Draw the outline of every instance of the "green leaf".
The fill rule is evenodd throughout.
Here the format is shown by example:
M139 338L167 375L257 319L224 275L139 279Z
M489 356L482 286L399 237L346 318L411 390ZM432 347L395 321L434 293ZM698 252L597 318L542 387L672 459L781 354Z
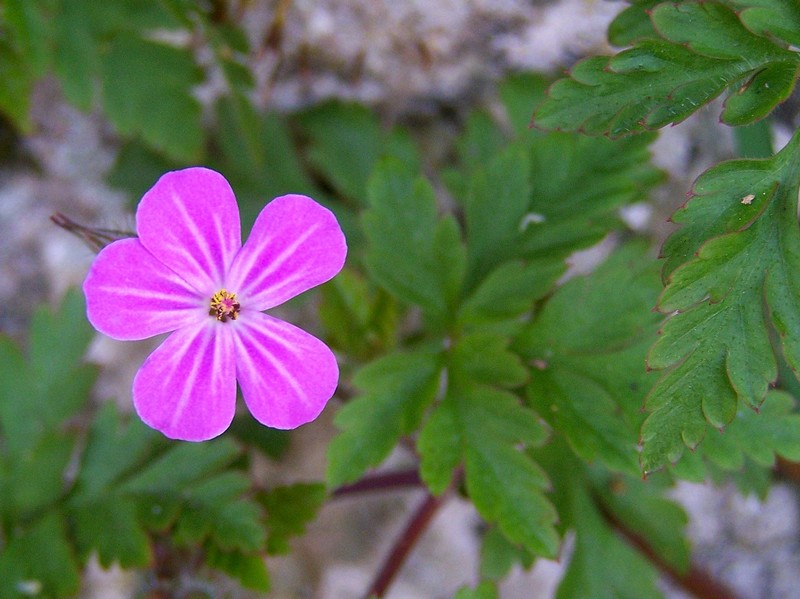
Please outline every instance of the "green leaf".
M642 466L647 472L679 459L685 445L694 448L705 436L706 422L721 429L735 418L739 401L754 408L763 403L769 384L777 378L777 366L768 331L771 324L779 335L786 360L796 372L800 366L800 302L795 283L800 275L800 235L796 220L800 158L798 151L800 136L796 136L783 150L769 160L740 160L723 163L702 174L695 185L692 199L674 220L692 223L664 246L668 269L696 247L696 256L672 272L657 307L663 312L675 314L667 321L647 360L650 368L665 371L648 396L646 407L651 412L642 429Z
M609 25L608 32L608 41L615 46L623 47L631 45L637 41L648 38L658 38L648 12L665 0L630 0L631 5L622 10Z
M557 552L558 538L554 528L557 513L542 492L549 485L545 474L527 454L520 450L520 445L531 447L543 443L546 433L535 414L520 405L516 397L505 392L487 387L470 385L461 387L458 391L451 390L423 427L416 445L421 455L421 476L434 494L443 492L452 478L453 468L463 460L466 489L478 512L490 523L496 523L507 537L535 554L552 557Z
M537 258L564 259L576 250L591 246L599 241L610 231L621 227L617 209L627 204L648 199L648 192L663 179L663 174L652 165L648 146L655 137L648 135L635 136L616 141L555 132L534 139L530 146L532 194L525 220L520 225L522 232L517 250L520 256L529 259ZM576 185L575 181L590 181L591 185Z
M645 482L641 478L610 476L606 473L595 470L591 476L594 489L605 508L628 529L643 539L655 554L679 572L687 572L691 564L689 546L685 533L688 521L687 515L679 505L664 496L671 489L655 477L649 477Z
M271 584L265 561L261 555L244 553L237 551L223 551L214 546L209 546L204 549L207 564L224 572L229 576L239 581L240 584L246 588L265 593L270 591Z
M438 218L435 194L430 184L422 178L415 179L404 165L395 160L386 159L381 162L370 180L368 194L371 208L364 213L362 222L369 242L366 264L376 281L399 299L420 306L434 324L442 325L450 320L459 294L465 266L465 253L458 226L452 217Z
M263 494L259 495L259 501L266 510L267 514L267 552L272 555L288 554L290 550L289 542L292 537L304 534L308 523L315 518L327 497L325 486L321 484L298 483L288 486L276 487Z
M534 557L523 548L510 542L497 527L491 527L485 534L482 540L480 558L480 574L483 579L498 580L504 578L515 564L520 563L524 569L528 569L533 563Z
M546 304L538 317L525 328L514 346L532 366L527 392L530 403L555 430L565 435L576 454L586 461L601 460L610 468L634 475L638 474L637 431L641 421L640 407L648 386L645 368L646 348L652 341L659 318L650 311L660 287L655 265L642 245L631 244L617 251L590 276L575 278L563 285Z
M723 469L730 471L744 469L746 457L765 469L774 466L776 454L791 461L800 461L800 415L794 413L795 402L791 396L784 392L771 390L762 408L757 412L745 406L740 407L735 418L725 429L722 434L710 434L701 446L699 454Z
M633 597L644 599L658 599L662 597L656 586L657 572L645 557L620 538L608 525L585 489L576 486L571 493L569 509L576 533L575 548L556 594L556 599L617 599L621 597Z
M4 545L0 550L0 597L12 599L33 595L57 597L72 597L79 591L80 579L78 567L66 538L66 529L63 519L55 512L50 512L22 531L18 526L11 538L4 539Z
M531 185L529 180L531 163L524 151L517 147L513 146L493 158L485 168L477 167L473 172L465 202L465 212L467 237L468 279L467 287L471 288L474 281L481 280L493 267L515 255L516 243L524 223L531 196Z
M756 34L775 37L790 45L800 46L800 6L793 2L775 2L771 0L727 0L739 12L739 16L745 26Z
M355 376L353 382L362 391L361 395L347 403L336 415L335 423L342 432L329 444L326 479L329 489L357 479L370 467L377 465L386 458L401 436L409 434L417 428L424 412L433 400L438 389L441 366L439 354L434 350L424 348L411 352L390 354L379 359L362 368Z
M192 95L192 88L200 83L202 74L189 51L123 34L115 37L102 57L103 106L109 119L121 134L127 136L141 136L144 141L173 158L182 161L196 161L200 156L203 143L200 105Z
M217 128L214 140L220 147L211 152L212 166L225 173L236 193L241 209L243 222L248 229L268 200L289 193L308 194L320 202L326 200L302 166L286 120L275 112L258 112L250 101L240 94L221 98L216 105ZM341 211L337 211L337 216L342 217Z
M356 358L369 358L382 349L389 349L394 345L397 332L399 316L396 302L383 290L375 289L368 281L346 266L334 279L321 288L322 300L319 309L319 317L328 334L325 339L335 349L341 350Z
M8 338L0 337L0 379L4 381L0 389L0 429L3 433L5 450L11 463L24 460L23 455L37 444L43 435L54 433L53 429L76 415L85 405L96 376L95 368L81 362L93 332L86 320L83 297L73 290L65 296L58 311L52 312L43 307L37 308L31 323L30 340L27 358ZM59 352L53 352L53 347L59 347Z
M70 510L70 518L76 545L81 561L85 563L92 554L96 552L101 565L107 568L117 562L122 568L143 567L150 563L152 556L149 538L140 524L135 503L128 498L118 497L111 501L107 498L91 503L85 503Z
M528 380L528 372L517 355L508 350L509 340L502 335L490 332L480 331L463 336L456 341L449 356L448 368L449 384L457 384L470 381L481 384L504 387L518 387Z
M788 75L797 69L800 62L799 55L747 30L733 10L718 2L659 3L651 12L652 21L661 39L643 39L632 48L610 58L594 57L582 61L571 70L570 78L560 80L551 86L548 98L536 110L533 121L540 127L551 129L577 130L593 135L604 134L616 137L646 129L651 130L681 121L727 89L732 88L732 94L722 114L722 121L731 125L743 125L764 117L791 92L795 81Z
M464 587L458 590L452 599L499 599L498 590L494 584L488 581L484 581L474 588Z
M65 495L67 488L64 474L74 449L75 439L50 428L47 435L37 435L37 442L28 446L21 455L5 456L3 467L6 480L4 485L8 487L6 502L0 509L12 520L24 520L52 506Z
M244 473L236 471L223 471L217 474L210 476L187 487L182 494L184 506L174 534L175 542L189 546L199 544L209 538L215 546L224 551L258 552L264 545L266 538L262 520L262 511L256 503L242 496L250 488L250 481Z
M549 293L566 268L565 262L559 260L555 261L546 258L529 261L515 260L503 263L487 275L472 293L462 302L458 317L459 322L466 325L482 325L517 317L531 310L533 303Z
M368 181L379 159L386 156L392 156L406 164L413 173L419 170L419 160L413 144L405 132L398 130L386 132L382 129L374 112L362 105L350 103L328 102L314 107L296 117L299 125L309 138L308 158L314 168L326 178L330 184L346 198L357 204L366 204Z

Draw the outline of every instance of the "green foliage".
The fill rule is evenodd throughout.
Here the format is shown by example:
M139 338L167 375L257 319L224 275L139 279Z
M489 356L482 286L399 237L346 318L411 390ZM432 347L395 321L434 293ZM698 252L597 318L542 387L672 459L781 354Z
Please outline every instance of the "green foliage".
M591 135L604 134L614 137L658 128L681 121L729 88L721 120L730 125L748 124L764 117L792 92L800 63L798 54L758 32L769 32L784 38L792 38L791 30L781 19L781 10L796 18L796 9L752 8L741 17L725 3L712 1L686 2L661 3L649 10L651 25L642 21L643 9L652 7L650 2L638 3L620 16L612 27L612 40L618 43L634 42L635 46L612 57L590 57L571 69L569 78L560 80L550 87L547 99L536 109L534 123L542 128L580 131Z
M388 159L380 163L368 186L370 209L363 215L363 226L370 245L366 261L373 278L399 299L419 306L433 326L445 326L454 312L463 276L465 257L457 224L452 217L438 218L435 194L430 184L422 178L415 178L404 164L395 159Z
M733 421L740 403L755 409L764 401L769 384L777 378L777 364L771 345L769 326L773 326L779 335L786 360L795 370L800 366L800 329L800 300L794 287L800 265L800 236L796 222L798 187L798 136L771 160L735 160L713 167L698 179L693 190L694 196L673 220L688 223L665 244L667 285L657 305L663 313L678 312L667 321L647 360L651 368L665 371L647 398L647 408L652 412L642 428L642 466L647 472L679 458L685 446L693 448L704 438L707 422L718 429ZM675 267L693 255L683 266Z
M452 391L437 407L420 432L418 447L422 457L421 475L433 493L441 493L450 482L453 469L462 461L467 492L481 515L489 522L496 522L506 536L535 554L555 557L559 541L553 526L557 513L543 494L549 482L540 468L520 448L537 446L545 440L546 432L534 414L522 407L516 397L500 390L475 385L462 387Z
M201 73L189 51L123 34L115 37L102 57L101 70L104 108L107 115L122 135L139 135L146 143L172 157L190 161L199 159L203 139L200 123L201 107L189 92L201 81ZM152 69L157 64L160 70L157 76Z
M337 412L335 423L343 431L330 444L328 450L328 466L326 476L329 487L335 487L356 479L368 468L376 465L386 458L401 436L409 434L417 428L424 411L434 398L439 384L440 370L438 353L428 348L422 348L415 351L390 354L375 361L358 372L353 383L364 393Z
M636 449L637 432L641 422L641 404L649 385L644 366L645 353L653 339L658 318L650 310L657 296L659 285L655 264L639 244L626 246L600 267L592 276L572 279L557 291L536 318L522 332L515 345L528 362L534 365L527 390L529 402L553 428L566 437L576 454L587 462L602 460L609 468L634 475L639 472Z
M71 423L86 417L85 408L97 369L81 361L92 332L85 319L81 295L70 292L57 313L39 309L31 324L27 353L5 337L0 337L0 436L0 534L5 542L0 551L0 597L16 597L22 592L57 597L74 596L79 586L79 569L95 554L103 566L146 567L153 561L153 534L166 535L179 547L203 547L208 563L236 577L243 585L266 592L269 582L262 555L269 549L284 547L289 536L302 532L304 524L315 514L325 494L322 486L298 486L295 491L274 491L280 498L292 497L291 509L275 507L268 495L260 502L250 497L251 483L245 473L233 465L243 457L239 447L226 439L203 444L169 442L137 420L125 423L112 403L107 403L95 414L86 435Z
M452 599L499 599L498 589L492 584L488 582L483 582L474 588L465 587L458 590Z
M267 553L275 555L288 553L290 549L288 541L293 537L303 534L307 523L314 518L326 498L326 491L323 484L307 484L299 483L289 486L277 487L259 495L259 501L266 511L268 516L267 525Z
M25 130L30 127L29 100L35 81L49 73L57 75L66 98L81 109L88 110L99 101L107 117L122 136L140 139L152 149L174 160L197 163L201 155L204 137L199 104L194 95L195 88L206 77L187 44L170 44L154 41L154 30L167 30L186 38L191 35L206 41L231 88L239 92L247 91L253 79L241 66L241 53L248 51L246 39L239 29L216 23L196 5L179 5L169 0L121 0L100 3L87 0L10 0L3 5L0 25L6 33L0 43L0 64L4 82L0 89L0 109L18 126Z

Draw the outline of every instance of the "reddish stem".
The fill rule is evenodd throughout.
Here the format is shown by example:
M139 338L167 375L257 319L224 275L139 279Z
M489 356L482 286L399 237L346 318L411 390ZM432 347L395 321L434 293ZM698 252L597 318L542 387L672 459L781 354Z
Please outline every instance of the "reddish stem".
M396 541L390 553L387 557L364 598L377 597L383 597L391 584L401 569L415 544L427 527L438 510L448 497L449 491L437 497L428 493L422 503L417 509Z
M397 490L401 488L408 487L418 488L422 486L422 482L418 472L415 468L407 471L392 472L372 474L365 477L352 484L343 486L337 489L332 493L332 497L337 498L361 493L388 490Z
M686 573L680 572L658 555L644 538L630 529L612 513L601 502L597 501L599 508L609 523L639 552L645 557L675 584L685 591L700 599L739 599L738 595L724 584L716 580L705 570L692 564Z

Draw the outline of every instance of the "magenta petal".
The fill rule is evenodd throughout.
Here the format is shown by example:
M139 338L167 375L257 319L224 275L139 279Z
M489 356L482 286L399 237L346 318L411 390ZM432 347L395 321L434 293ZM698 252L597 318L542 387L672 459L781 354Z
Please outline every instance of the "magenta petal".
M97 330L113 338L121 340L134 340L143 339L179 328L208 318L208 299L201 296L171 270L151 255L136 238L118 240L104 248L95 259L85 280L83 287L86 298L88 319Z
M246 311L242 313L235 329L236 374L245 402L255 419L268 426L281 429L295 428L316 418L334 393L338 383L338 367L333 353L323 342L306 332L290 324L259 312Z
M212 170L197 167L165 173L143 197L138 207L136 217L138 234L143 245L161 261L183 277L191 285L209 297L223 286L225 272L241 245L241 234L238 207L233 192L224 177Z
M134 379L133 390L134 405L138 414L145 423L170 438L191 441L202 441L218 436L228 428L235 413L236 385L232 334L225 325L208 318L202 324L181 328L173 333L147 358Z
M227 281L228 289L236 293L243 307L258 310L266 310L330 279L340 271L344 263L347 250L345 238L333 213L306 196L286 195L275 199L262 210L247 241L234 259Z

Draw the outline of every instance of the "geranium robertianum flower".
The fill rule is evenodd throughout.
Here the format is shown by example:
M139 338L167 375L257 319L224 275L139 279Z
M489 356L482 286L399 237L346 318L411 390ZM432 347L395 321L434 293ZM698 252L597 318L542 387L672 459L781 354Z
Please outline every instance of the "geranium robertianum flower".
M262 312L334 277L342 268L347 250L344 236L333 214L306 196L286 195L272 200L260 213L246 243L242 246L238 206L229 184L219 173L203 168L190 168L164 174L141 200L136 213L137 237L112 242L97 255L84 283L88 319L98 331L118 340L140 340L171 331L170 335L144 362L133 381L134 406L144 422L171 438L198 441L213 438L228 429L234 415L238 380L246 405L257 420L274 428L290 429L315 419L337 388L338 367L333 353L321 340L290 324Z

